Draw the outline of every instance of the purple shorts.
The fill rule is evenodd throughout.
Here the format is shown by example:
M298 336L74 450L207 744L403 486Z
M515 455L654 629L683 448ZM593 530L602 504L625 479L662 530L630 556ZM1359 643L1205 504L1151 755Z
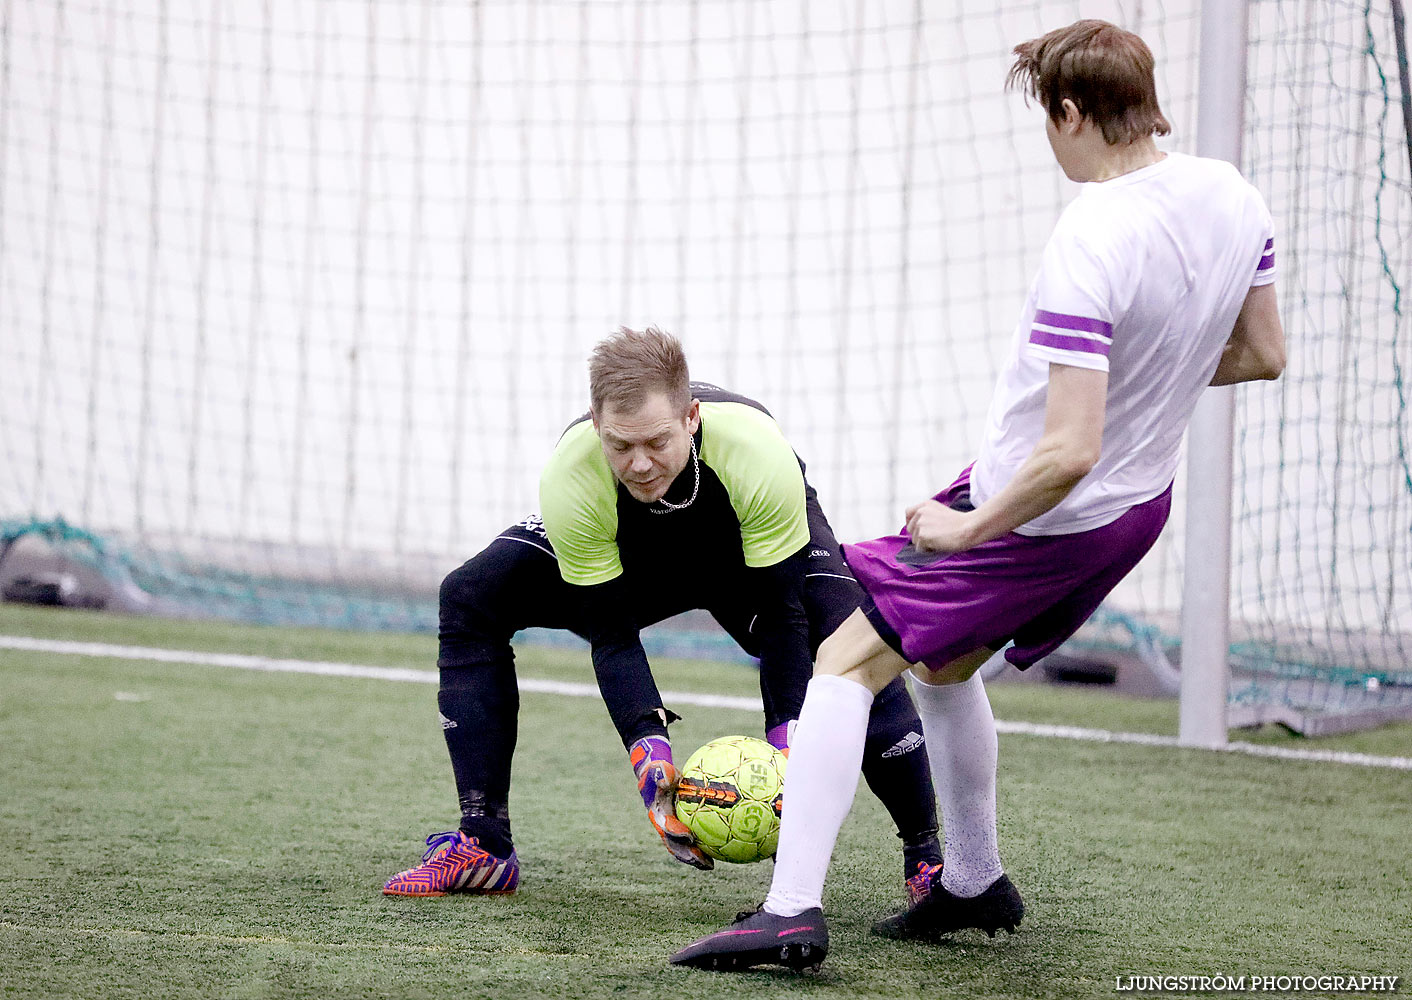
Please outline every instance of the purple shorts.
M873 607L864 609L885 640L908 661L936 669L979 648L1000 649L1013 640L1006 659L1023 670L1055 650L1087 620L1103 600L1155 543L1170 513L1171 485L1161 495L1132 507L1112 523L1088 531L1062 535L1028 536L1012 532L964 552L948 554L917 552L905 533L842 547L849 566L872 600ZM970 510L970 466L935 500L957 509Z

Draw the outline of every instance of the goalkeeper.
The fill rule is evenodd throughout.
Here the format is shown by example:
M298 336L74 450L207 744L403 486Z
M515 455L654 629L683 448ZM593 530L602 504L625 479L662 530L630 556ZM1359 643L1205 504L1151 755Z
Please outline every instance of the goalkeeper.
M798 458L767 411L752 400L689 379L685 356L677 339L653 328L621 331L596 346L590 361L591 412L564 431L540 479L541 512L504 531L482 552L446 577L440 594L439 710L462 809L459 829L429 837L423 863L388 880L384 894L512 893L520 879L508 809L511 762L517 738L518 691L510 639L528 627L567 629L587 638L600 691L629 756L649 819L674 858L702 869L713 865L674 814L675 769L667 730L676 716L662 703L639 637L639 629L691 609L706 609L746 651L759 658L767 741L786 750L820 644L863 600ZM862 772L898 826L910 901L924 897L940 859L935 802L919 716L900 678L882 689L870 712Z

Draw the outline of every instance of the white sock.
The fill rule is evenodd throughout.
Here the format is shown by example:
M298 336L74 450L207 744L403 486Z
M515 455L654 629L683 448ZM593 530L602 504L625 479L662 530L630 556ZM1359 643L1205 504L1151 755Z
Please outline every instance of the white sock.
M923 727L935 787L942 816L945 843L942 885L957 897L975 897L1002 875L996 828L996 779L998 740L992 713L979 671L964 683L949 685L931 685L912 678L914 695Z
M851 807L859 782L869 712L875 696L856 682L832 675L819 675L810 680L791 747L784 786L784 807L772 885L763 907L770 913L790 917L821 904L822 888L838 833Z

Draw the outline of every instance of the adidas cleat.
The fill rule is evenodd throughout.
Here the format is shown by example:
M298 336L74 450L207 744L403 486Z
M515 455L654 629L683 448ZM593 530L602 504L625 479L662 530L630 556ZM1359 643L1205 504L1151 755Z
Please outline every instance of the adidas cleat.
M962 929L975 928L982 930L992 937L1001 929L1014 933L1024 915L1024 905L1019 893L1007 876L1002 875L978 896L972 898L958 897L947 891L938 878L934 881L929 879L925 896L898 913L874 924L871 930L874 934L888 938L933 940Z
M519 878L517 854L513 850L508 858L499 858L482 849L477 839L457 830L429 836L426 841L428 846L421 865L395 875L383 888L383 894L406 896L441 896L453 893L488 894L509 894L515 891Z
M816 907L792 917L777 916L760 909L742 912L729 927L696 941L679 951L670 958L671 964L720 971L737 971L760 965L779 965L795 970L818 969L827 953L829 940L826 922L821 909Z
M905 886L909 907L914 906L925 900L931 894L933 883L940 885L939 879L942 871L942 864L929 864L925 862L917 862L918 873L905 881Z

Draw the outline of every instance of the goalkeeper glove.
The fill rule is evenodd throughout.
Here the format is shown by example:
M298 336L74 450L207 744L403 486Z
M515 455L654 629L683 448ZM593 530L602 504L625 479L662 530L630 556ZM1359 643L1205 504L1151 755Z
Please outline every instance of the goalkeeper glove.
M713 869L714 861L701 850L691 832L677 817L675 811L675 795L679 778L671 757L670 745L666 737L650 736L637 740L629 749L630 761L637 779L639 790L650 821L668 850L677 861L705 870Z

